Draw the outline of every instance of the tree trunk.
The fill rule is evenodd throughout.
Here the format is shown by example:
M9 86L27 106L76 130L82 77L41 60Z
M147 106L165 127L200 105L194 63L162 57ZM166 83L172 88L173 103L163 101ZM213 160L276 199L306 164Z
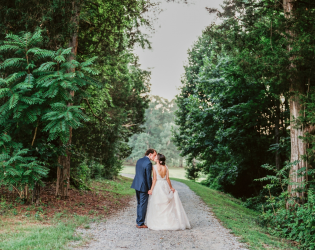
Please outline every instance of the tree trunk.
M38 205L40 201L40 193L41 189L39 184L40 183L36 182L33 190L32 199L32 204L36 203L34 204Z
M303 203L305 194L305 192L297 190L298 189L304 189L305 181L305 176L298 176L297 171L305 167L307 163L302 158L302 156L306 156L306 143L298 137L304 136L304 130L302 126L296 124L296 118L300 116L301 106L298 94L290 97L290 126L291 148L291 163L297 160L301 161L299 163L293 166L290 170L290 183L288 187L288 190L291 196L297 198L297 201ZM289 207L289 204L286 205Z
M63 199L69 197L68 191L70 183L70 153L67 149L66 154L68 155L64 156L59 156L58 163L63 167L58 167L57 170L57 177L56 192L56 196L60 197Z
M56 192L56 196L61 197L63 200L69 196L68 190L70 185L70 166L71 156L69 151L67 148L65 156L59 156L58 163L62 166L57 168L57 175ZM72 47L72 54L69 58L70 61L75 59L77 54L78 42L79 21L80 13L79 9L80 5L80 1L76 0L72 2L73 14L71 21L72 26L73 30L69 43L69 47ZM68 148L72 142L72 128L70 128L69 135ZM73 98L74 94L74 91L70 91L70 94ZM68 103L68 106L72 106L74 103ZM72 68L71 71L74 72L76 68Z
M276 104L275 121L275 143L277 144L279 143L280 135L279 129L280 125L280 100L276 100ZM280 154L279 151L276 151L275 155L275 159L276 165L277 170L280 170L281 162L280 158Z
M302 80L295 77L292 72L290 83L290 92L292 95L289 100L290 114L290 126L291 148L291 163L297 160L301 161L299 163L293 166L290 170L290 183L288 186L288 190L291 197L295 199L296 202L303 203L304 201L305 192L300 189L304 189L305 181L305 176L298 176L297 171L305 167L307 163L302 159L302 156L306 156L306 143L298 137L304 136L304 132L305 128L301 125L297 125L297 119L301 114L301 109L300 94L305 94L304 84ZM287 19L291 19L293 17L293 13L295 6L296 2L291 0L283 0L283 4L285 15ZM288 30L287 32L291 37L292 41L296 35L292 30ZM292 62L290 64L291 69L297 68L293 61L295 58L294 56L290 58ZM288 46L288 51L291 52L292 48L292 44ZM285 207L289 208L291 206L288 201Z

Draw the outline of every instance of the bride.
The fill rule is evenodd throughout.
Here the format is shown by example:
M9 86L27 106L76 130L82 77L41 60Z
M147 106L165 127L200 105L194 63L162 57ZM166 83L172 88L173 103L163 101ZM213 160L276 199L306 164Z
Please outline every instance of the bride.
M172 187L171 182L169 178L169 172L167 167L165 164L165 156L159 153L158 153L154 160L157 164L152 167L153 175L153 181L152 186L148 193L150 194L146 215L145 224L149 229L156 230L184 230L191 227L188 219L181 202L177 191Z

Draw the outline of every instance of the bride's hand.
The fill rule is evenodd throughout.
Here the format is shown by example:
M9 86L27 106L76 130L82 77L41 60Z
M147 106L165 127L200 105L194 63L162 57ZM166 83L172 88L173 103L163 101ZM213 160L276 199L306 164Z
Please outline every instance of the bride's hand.
M175 190L174 187L173 189L172 187L171 189L174 194Z
M149 190L148 193L150 195L152 195L152 190Z

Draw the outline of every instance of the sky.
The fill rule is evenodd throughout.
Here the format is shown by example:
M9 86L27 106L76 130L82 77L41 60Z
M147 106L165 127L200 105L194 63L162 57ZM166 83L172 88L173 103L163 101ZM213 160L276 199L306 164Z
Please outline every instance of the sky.
M181 86L181 77L184 73L184 66L187 61L187 52L202 33L206 27L216 20L216 15L208 13L205 7L218 8L222 4L223 0L189 0L189 4L177 3L168 3L164 0L162 0L160 7L163 11L156 17L158 18L154 23L155 32L153 33L148 30L144 32L149 33L152 49L143 49L139 47L135 48L135 52L139 57L139 61L142 69L151 71L151 94L160 96L172 101L179 92L178 88ZM153 11L151 15L153 16Z

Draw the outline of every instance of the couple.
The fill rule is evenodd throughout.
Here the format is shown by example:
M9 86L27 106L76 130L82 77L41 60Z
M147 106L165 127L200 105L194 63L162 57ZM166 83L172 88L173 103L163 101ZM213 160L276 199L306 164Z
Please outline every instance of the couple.
M145 156L137 161L136 168L136 174L131 187L136 190L137 204L137 228L148 228L154 230L185 230L186 228L190 228L190 224L179 197L177 191L172 187L167 166L165 164L165 156L159 153L157 154L154 149L148 149L145 154ZM151 160L157 163L152 167ZM151 176L153 170L153 184Z

